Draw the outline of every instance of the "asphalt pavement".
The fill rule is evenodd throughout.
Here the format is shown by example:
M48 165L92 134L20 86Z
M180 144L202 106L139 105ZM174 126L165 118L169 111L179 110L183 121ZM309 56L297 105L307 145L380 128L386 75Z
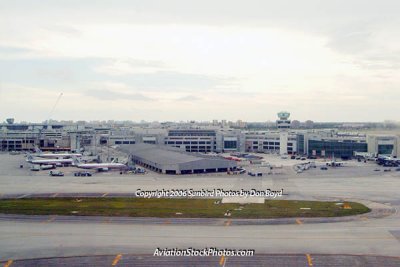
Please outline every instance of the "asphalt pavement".
M291 173L289 169L283 174L259 177L223 175L187 176L163 176L151 173L144 175L121 175L114 173L96 174L92 177L75 177L69 174L64 177L51 177L42 172L33 174L26 170L16 169L18 162L0 157L0 197L19 197L23 198L38 195L56 197L68 196L81 197L88 195L105 197L120 196L132 196L138 188L149 190L166 188L223 189L283 189L289 194L283 197L287 199L328 200L349 200L360 201L381 207L388 207L378 216L360 216L355 220L331 222L324 223L299 219L283 224L241 224L235 221L217 220L211 223L188 223L171 220L159 220L157 224L146 221L122 221L117 218L101 218L97 220L79 217L73 220L54 217L19 218L0 217L0 261L7 266L101 266L110 266L118 255L122 254L115 266L156 266L161 261L167 265L182 266L219 266L221 258L163 258L151 256L157 247L168 248L209 247L245 249L255 249L256 256L250 258L227 258L224 266L329 266L399 266L400 244L400 215L398 211L400 207L400 172L373 171L377 167L371 164L333 169L324 172L316 168L299 174Z

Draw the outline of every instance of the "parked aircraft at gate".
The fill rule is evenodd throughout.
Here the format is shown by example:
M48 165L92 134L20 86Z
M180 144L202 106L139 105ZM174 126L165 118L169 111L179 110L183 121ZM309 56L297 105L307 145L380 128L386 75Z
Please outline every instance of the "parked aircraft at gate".
M32 155L38 157L43 158L60 159L76 157L82 157L82 154L78 153L43 153L43 151L36 147L35 150L35 154Z

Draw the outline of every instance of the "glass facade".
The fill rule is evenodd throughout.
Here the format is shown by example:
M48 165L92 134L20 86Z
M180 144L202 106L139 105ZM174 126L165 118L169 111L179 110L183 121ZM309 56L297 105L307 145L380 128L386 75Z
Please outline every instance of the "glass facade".
M237 147L237 141L224 141L224 149L236 149Z
M298 134L297 137L297 153L303 155L301 154L305 154L304 145L304 135L302 134Z
M336 141L318 140L309 140L308 145L308 154L311 155L331 157L334 156L336 157L349 158L353 157L354 151L361 152L368 152L367 143L351 142L340 142ZM325 151L325 155L323 155L323 151ZM315 150L315 154L313 153Z
M391 155L393 151L394 147L392 144L388 144L386 145L378 145L378 154Z

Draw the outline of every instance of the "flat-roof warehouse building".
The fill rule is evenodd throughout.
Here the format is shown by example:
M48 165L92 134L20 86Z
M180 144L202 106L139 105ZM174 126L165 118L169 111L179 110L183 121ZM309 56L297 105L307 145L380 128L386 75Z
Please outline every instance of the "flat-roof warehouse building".
M182 174L203 173L226 172L237 167L237 162L228 160L217 157L212 157L189 154L180 150L167 147L145 144L136 144L122 149L129 153L135 163L154 171L166 174Z

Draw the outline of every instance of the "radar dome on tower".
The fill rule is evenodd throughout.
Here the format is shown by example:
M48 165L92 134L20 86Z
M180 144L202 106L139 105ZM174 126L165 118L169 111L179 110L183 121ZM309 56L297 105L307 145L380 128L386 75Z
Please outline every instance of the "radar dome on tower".
M288 120L289 116L290 118L290 113L286 111L282 111L277 114L280 120Z

